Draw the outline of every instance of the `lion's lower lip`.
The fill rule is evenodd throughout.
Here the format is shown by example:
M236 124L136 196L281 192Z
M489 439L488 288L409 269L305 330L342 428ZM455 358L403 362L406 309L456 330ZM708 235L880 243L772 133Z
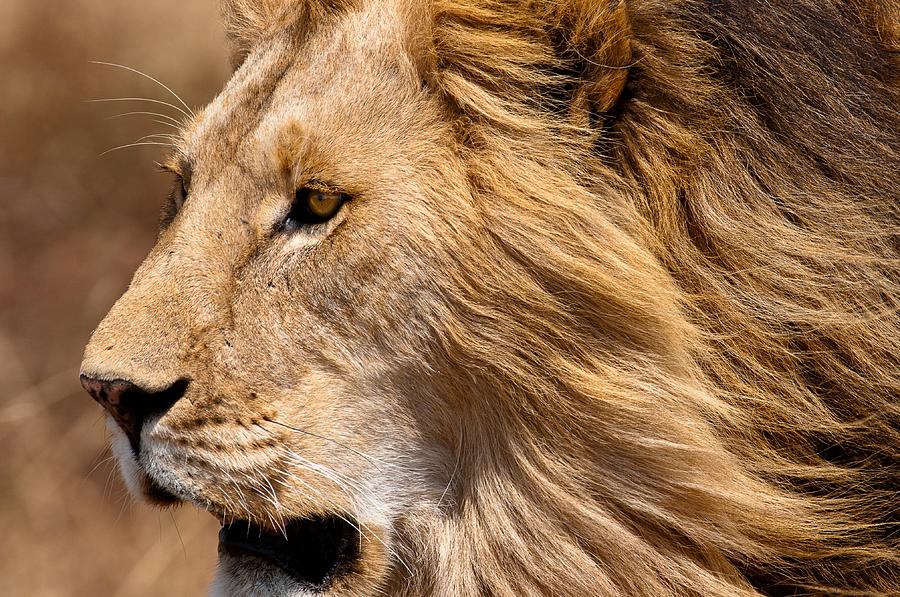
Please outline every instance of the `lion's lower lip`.
M283 533L267 530L247 521L237 521L223 525L219 535L219 552L238 557L247 556L258 558L279 568L300 584L313 590L321 591L327 588L335 577L345 573L351 568L359 554L359 532L355 526L342 518L333 516L291 520L285 525Z

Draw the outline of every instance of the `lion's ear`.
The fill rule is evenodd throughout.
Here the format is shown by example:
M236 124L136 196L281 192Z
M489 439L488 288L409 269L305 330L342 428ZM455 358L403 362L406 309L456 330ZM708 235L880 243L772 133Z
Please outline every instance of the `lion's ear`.
M624 88L632 60L631 32L625 0L436 0L434 13L435 83L465 111L512 125L522 121L523 110L567 108L578 122L589 122L591 114L604 114L615 105Z
M555 29L557 52L567 59L576 81L572 98L573 108L592 112L605 113L615 105L624 88L632 62L632 38L625 0L612 0L608 2L593 0L571 0L567 2L549 2L550 12L547 19L549 25Z

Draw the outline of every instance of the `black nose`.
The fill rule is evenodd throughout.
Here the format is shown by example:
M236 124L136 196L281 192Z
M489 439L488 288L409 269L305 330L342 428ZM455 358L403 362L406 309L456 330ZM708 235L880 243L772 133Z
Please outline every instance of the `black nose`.
M118 379L107 381L82 374L80 378L83 386L93 398L109 412L127 436L136 457L139 455L141 429L146 418L152 415L163 414L183 396L188 384L187 380L180 380L164 391L151 393L126 380Z

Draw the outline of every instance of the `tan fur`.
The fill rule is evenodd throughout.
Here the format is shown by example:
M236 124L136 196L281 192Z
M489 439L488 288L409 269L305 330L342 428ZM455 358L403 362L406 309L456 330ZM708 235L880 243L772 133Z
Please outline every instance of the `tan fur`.
M144 430L140 464L113 426L114 442L134 490L155 484L224 518L248 518L275 529L287 518L339 511L364 524L362 558L352 573L336 580L328 595L462 596L581 595L622 596L895 595L900 593L898 526L900 447L900 214L897 9L890 3L514 0L357 1L228 0L225 11L238 71L219 97L190 123L170 167L183 175L190 195L86 349L84 371L93 376L127 379L152 392L189 379L186 396ZM353 195L333 222L289 236L276 229L295 191L311 180ZM287 591L276 576L224 563L216 585L221 594L267 595Z

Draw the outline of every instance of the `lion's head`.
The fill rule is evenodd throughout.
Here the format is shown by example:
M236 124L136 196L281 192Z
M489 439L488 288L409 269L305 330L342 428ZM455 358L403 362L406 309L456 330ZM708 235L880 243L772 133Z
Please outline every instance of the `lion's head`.
M110 412L112 443L131 491L159 504L190 502L222 519L217 590L220 595L720 595L787 594L794 590L888 593L897 589L896 527L898 351L897 284L898 121L887 8L797 3L753 9L727 2L438 0L430 1L231 0L225 7L237 71L217 99L185 123L177 150L166 165L176 178L157 244L85 349L82 382Z

